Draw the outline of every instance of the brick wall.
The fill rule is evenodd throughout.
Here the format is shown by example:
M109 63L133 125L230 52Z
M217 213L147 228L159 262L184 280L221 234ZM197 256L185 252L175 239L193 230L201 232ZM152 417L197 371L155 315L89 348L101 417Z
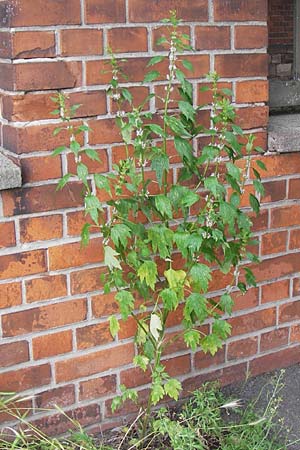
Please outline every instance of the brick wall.
M294 41L294 22L295 14L294 12L295 4L294 0L269 0L269 18L268 22L269 28L269 50L270 60L269 69L270 77L286 80L293 78L293 63Z
M73 165L66 156L50 158L51 150L66 141L66 136L52 137L58 122L49 112L54 108L49 98L58 88L69 94L71 102L83 104L75 121L88 123L94 131L84 136L85 143L99 151L102 163L98 170L106 173L122 152L119 133L114 125L114 114L106 92L107 75L101 74L107 55L105 49L108 44L128 60L129 79L127 84L139 96L157 90L162 83L141 86L142 71L151 55L158 54L155 42L160 19L176 4L184 27L197 51L189 56L196 68L192 81L196 95L208 70L217 70L225 84L232 87L241 125L247 132L255 131L258 145L266 149L266 127L268 119L267 53L267 0L206 0L178 2L170 0L150 1L142 0L113 0L109 2L102 0L51 0L45 13L44 0L36 0L33 9L29 0L1 0L0 4L1 46L0 82L2 107L1 126L1 142L7 153L18 156L22 165L24 185L22 189L1 192L0 206L0 313L1 327L0 356L0 391L15 391L35 395L29 406L48 408L57 402L85 425L120 423L120 418L110 416L109 404L121 384L136 385L143 391L147 380L132 367L134 326L129 320L113 342L107 330L107 318L115 309L113 295L103 295L99 275L104 271L101 237L95 235L91 245L80 251L80 229L84 221L79 184L73 183L61 192L54 191L58 180ZM188 351L179 341L164 359L172 374L179 376L187 393L206 379L220 378L223 384L243 379L248 370L252 375L300 361L300 173L300 154L263 156L268 169L264 179L266 191L261 216L254 220L262 264L257 270L258 286L243 297L237 297L234 317L230 320L234 332L222 350L213 358ZM70 428L68 423L52 414L36 412L35 421L54 434ZM227 283L226 276L214 280L214 295L218 296ZM175 315L170 322L170 333L177 329L179 318Z

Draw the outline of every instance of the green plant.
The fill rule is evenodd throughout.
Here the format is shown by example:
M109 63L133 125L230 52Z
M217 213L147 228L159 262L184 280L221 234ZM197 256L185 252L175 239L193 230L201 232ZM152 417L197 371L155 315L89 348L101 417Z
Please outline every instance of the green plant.
M202 89L211 91L210 126L206 127L197 121L202 106L194 106L193 87L186 74L193 69L192 63L180 54L193 50L186 43L188 36L179 34L179 22L174 11L169 18L164 20L170 31L169 39L163 37L158 42L169 47L169 53L153 57L147 66L168 64L164 96L158 98L163 104L162 109L154 112L144 111L146 105L155 95L151 93L139 107L133 107L131 92L121 85L126 80L121 63L111 54L111 80L108 92L118 109L116 120L125 145L126 157L113 165L113 171L106 175L89 173L87 165L82 162L82 154L93 160L100 160L95 149L83 149L77 139L80 133L91 130L85 125L73 127L72 115L79 105L67 109L65 96L60 93L54 99L58 106L54 113L60 115L64 125L55 132L65 128L70 132L70 146L55 149L54 156L66 151L73 153L77 167L77 173L64 175L57 188L63 188L71 178L77 177L83 183L85 212L89 218L82 231L82 243L87 246L92 230L103 234L104 262L108 269L105 279L104 292L116 291L115 298L119 305L122 320L135 320L137 327L135 342L139 351L133 363L144 371L150 370L151 378L149 401L145 407L141 435L146 436L151 407L167 396L177 400L181 389L181 383L167 374L162 357L172 342L183 336L187 347L215 354L230 333L230 326L224 315L230 315L233 307L232 291L236 288L245 294L248 286L256 285L250 263L259 261L253 252L249 252L249 245L254 244L251 233L251 221L247 212L241 209L240 204L250 173L250 157L253 151L254 136L244 136L240 127L235 124L235 112L230 100L231 92L227 89L218 89L218 75L212 72L207 79L212 85ZM208 294L216 274L221 272L231 278L220 299L216 301ZM182 310L182 330L170 339L166 333L168 319L180 306ZM126 400L138 401L138 392L121 385L121 394L113 400L112 409L118 408ZM169 144L174 145L181 164L177 179L173 182L173 157L169 153ZM259 196L264 193L258 170L253 168L254 186ZM110 319L111 334L115 337L120 329L119 318L113 315ZM158 70L152 70L145 75L144 83L150 83L162 77ZM255 213L259 212L259 197L251 193L248 199ZM207 139L208 143L198 152L193 144L199 135ZM175 110L170 111L174 90L178 91L180 98ZM200 326L208 319L212 322L210 331L207 335ZM258 159L257 166L265 170L263 163ZM129 112L124 112L125 105L131 107Z

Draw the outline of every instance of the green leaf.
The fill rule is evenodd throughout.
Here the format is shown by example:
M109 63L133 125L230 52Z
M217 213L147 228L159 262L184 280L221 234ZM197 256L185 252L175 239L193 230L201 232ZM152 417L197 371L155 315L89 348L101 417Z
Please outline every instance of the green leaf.
M163 194L158 194L160 195L155 196L155 206L158 212L164 217L166 217L170 219L173 217L172 212L172 206L169 198Z
M120 329L120 327L119 322L115 316L110 316L109 319L109 324L110 332L113 338L115 338L117 334Z
M56 148L51 154L52 157L53 155L53 157L58 155L62 153L66 150L66 147L64 146L60 146Z
M215 355L218 350L222 348L222 341L218 335L214 334L209 334L203 338L201 342L201 346L203 350L204 354L209 352L213 357Z
M145 261L139 268L137 273L139 277L142 282L145 281L147 285L148 286L153 290L155 289L155 285L157 280L158 271L157 273L157 265L152 261Z
M171 289L175 289L182 288L184 284L186 277L186 272L183 270L175 270L171 268L164 272L165 276Z
M244 268L245 272L246 281L248 285L248 286L252 286L256 287L257 286L255 277L251 269L247 268Z
M72 142L71 140L70 146L70 150L77 156L79 154L80 150L80 145L77 141L73 140Z
M146 356L142 355L138 355L134 357L133 361L134 365L135 365L139 367L145 372L147 369L149 363L149 359Z
M260 168L265 171L267 171L267 169L264 163L260 160L256 160L256 163L259 167Z
M225 194L226 191L224 186L220 183L219 182L217 177L213 175L211 175L211 176L205 179L204 182L204 187L212 193L215 197Z
M109 246L104 246L104 264L108 266L110 270L111 270L115 269L113 268L122 269L120 262L116 257L120 255L114 250L114 249Z
M163 329L161 318L156 314L152 313L150 319L150 331L156 342L157 341L158 341L160 337L160 333Z
M84 200L85 204L85 210L86 214L89 214L95 224L96 222L97 226L99 222L98 220L99 216L99 211L103 211L102 205L98 198L94 195L92 194L88 194L85 198Z
M163 290L162 290L160 294L161 299L162 298L164 306L165 309L169 311L176 310L177 306L178 306L179 302L176 292L172 289L171 288L167 288Z
M255 191L263 196L264 196L265 192L264 186L263 185L261 181L259 180L254 180L253 183L255 190Z
M155 405L164 397L165 393L164 389L160 384L156 383L153 386L152 384L151 396L151 400L153 405Z
M175 147L177 151L181 158L191 162L193 159L193 150L192 146L188 140L187 142L187 140L177 136L175 136L174 141Z
M123 88L121 91L122 93L123 98L131 104L132 102L132 95L128 89Z
M222 310L228 314L231 314L234 303L234 302L231 296L227 293L226 293L222 295L220 300L219 305Z
M160 62L164 60L165 58L165 56L161 55L156 56L152 57L148 64L147 63L147 67L149 67L155 65Z
M144 78L144 80L143 80L145 83L154 81L156 79L160 76L160 73L157 71L151 71L149 72L148 72Z
M186 119L191 121L194 122L196 113L192 105L189 103L185 101L179 101L178 104L181 112L186 118Z
M191 329L193 330L189 330L184 333L184 340L187 346L193 350L194 351L196 350L200 343L200 335L199 331L195 330Z
M226 165L227 171L230 176L236 180L239 181L241 176L241 169L237 167L237 166L230 162L227 162Z
M184 126L180 120L173 116L167 116L165 119L165 121L167 125L175 134L181 137L186 137L190 138L191 137L190 133L186 130Z
M227 88L223 88L222 87L221 92L227 96L232 96L233 94L232 90Z
M89 223L85 223L81 231L81 240L82 246L87 246L89 242L90 236L90 229L91 225Z
M53 132L53 136L57 136L63 129L63 127L57 127Z
M194 69L193 65L190 61L183 59L185 60L181 60L182 64L186 69L190 71L194 71Z
M86 182L87 177L89 173L86 165L82 163L78 163L77 168L77 174L78 178L84 182Z
M193 316L194 316L198 319L200 323L204 322L208 316L207 304L207 300L205 297L198 293L193 293L187 298L184 310L184 318L189 322L190 322L194 323Z
M176 379L172 378L165 383L164 388L166 394L171 398L177 401L179 397L179 394L182 388L181 383Z
M85 153L91 160L101 162L101 160L100 159L97 151L93 149L85 149L84 151Z
M166 137L166 134L162 128L162 127L156 124L146 124L145 127L152 131L154 133L162 137Z
M111 194L111 191L109 179L105 176L100 174L94 174L94 178L95 184L98 189L102 189Z
M118 224L111 228L111 238L115 245L117 246L121 245L126 248L128 242L128 238L129 240L131 236L131 231L129 227L124 224Z
M212 333L217 335L219 337L224 340L225 339L230 335L231 331L231 325L226 321L221 319L217 319L213 322L212 329Z
M256 214L258 215L260 210L260 204L258 200L255 195L254 195L250 193L249 195L249 199L251 207Z
M123 320L126 320L134 309L134 303L135 303L133 295L128 291L124 290L121 290L123 291L119 291L116 295L115 298L118 303L120 308L120 312Z
M67 174L61 178L57 185L56 190L57 191L62 189L68 182L70 178L71 176L72 178L72 174L69 173Z
M168 171L169 169L169 159L167 155L165 154L162 154L155 156L152 160L151 164L151 168L155 171L157 180L160 187L162 186L164 173Z
M198 263L193 265L190 271L190 275L192 280L192 283L195 289L200 291L207 292L209 283L211 280L211 269L207 266L203 264Z

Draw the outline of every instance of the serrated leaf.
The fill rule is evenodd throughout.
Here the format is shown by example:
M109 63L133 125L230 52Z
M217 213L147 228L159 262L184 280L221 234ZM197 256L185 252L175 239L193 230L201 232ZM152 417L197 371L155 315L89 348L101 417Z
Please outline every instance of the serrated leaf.
M230 176L236 180L239 181L241 176L241 169L237 167L237 166L230 162L227 162L226 165L227 171Z
M257 163L258 167L265 171L267 171L267 169L264 163L260 160L256 160L256 165Z
M147 73L143 80L145 83L154 81L156 79L160 76L160 73L157 71L149 71L151 72Z
M89 157L88 158L94 161L102 162L101 161L99 157L99 155L97 151L93 149L86 149L84 150L85 154Z
M179 394L182 388L181 383L176 379L172 378L165 383L164 388L166 394L171 398L177 401L179 397Z
M98 189L102 189L111 194L111 191L109 179L105 176L100 174L94 174L94 178L95 184Z
M203 350L204 354L209 352L213 357L215 355L218 350L222 348L222 341L218 335L214 334L209 334L203 338L201 342L201 346Z
M186 69L190 71L194 71L194 69L193 65L190 61L183 59L185 60L181 60L182 64Z
M222 310L223 311L228 314L231 314L234 303L234 302L231 296L227 293L226 293L222 295L220 300L219 305Z
M160 62L164 60L165 58L166 57L162 55L158 55L153 57L152 57L148 63L147 66L148 67L155 65Z
M187 142L187 140L177 136L175 136L174 141L175 147L177 151L181 158L191 162L193 158L193 150L192 146L188 140Z
M60 146L56 148L51 154L52 157L53 155L53 157L58 155L62 153L66 150L66 147L64 146Z
M212 333L215 334L224 340L225 339L230 335L231 331L231 326L227 321L220 319L218 319L214 321L212 327Z
M69 173L67 174L60 179L57 185L56 190L56 191L60 190L67 184L69 180L72 176L73 175Z
M186 272L183 270L175 270L171 268L164 272L164 274L166 278L171 289L175 289L181 288L184 284L186 277Z
M180 120L173 116L167 116L165 119L165 121L168 127L177 135L181 137L186 137L190 138L191 137L190 133L186 130L184 126Z
M169 170L169 159L167 155L165 154L161 154L156 156L152 159L151 166L151 168L155 171L157 180L160 187L162 186L164 173Z
M137 273L139 277L142 282L145 281L148 287L149 286L153 291L155 288L155 286L157 279L158 274L157 269L157 265L152 261L145 261L139 268Z
M162 137L166 137L166 134L162 128L162 127L156 124L148 124L144 126L153 132L154 133Z
M198 319L200 323L203 323L206 319L208 317L207 300L205 297L198 293L192 293L186 300L186 302L184 310L184 318L189 322L190 322L194 323L193 316L193 315Z
M85 198L85 213L90 215L90 216L94 223L99 224L99 211L103 211L102 205L98 198L96 196L92 194L88 194Z
M189 330L184 333L184 340L186 344L186 345L194 351L196 350L200 343L200 335L199 331L195 330Z
M121 290L123 291L119 291L116 295L115 298L119 305L121 315L123 320L126 320L131 313L134 308L134 303L135 303L133 295L128 291L124 290Z
M172 218L172 206L169 198L163 194L158 194L160 195L155 196L155 206L158 212L164 217L166 217L170 219Z
M196 290L207 292L209 283L211 280L211 270L207 265L198 263L193 265L190 271L190 275L192 280L192 284Z
M151 401L153 405L155 405L164 397L165 393L164 388L159 384L154 384L153 386L152 384L151 397Z
M255 195L254 195L250 193L249 195L249 199L251 207L256 214L258 215L260 210L260 204L258 200Z
M109 324L110 332L113 338L115 338L117 334L120 329L120 327L119 322L115 316L110 316L109 319Z
M122 269L119 259L117 259L117 255L118 257L119 255L114 249L109 246L104 246L104 264L108 266L110 270L111 270L115 269L113 268Z
M81 231L81 240L82 246L87 246L89 242L90 236L90 229L91 225L89 223L85 223Z
M121 245L126 248L128 242L128 238L129 240L131 236L131 231L129 227L124 224L118 224L111 228L111 238L115 245L117 246Z
M163 290L162 290L160 294L161 299L162 298L164 306L168 311L176 310L177 307L179 302L176 292L172 289L171 288L167 288Z
M160 333L162 330L163 329L161 319L158 315L153 313L150 318L150 331L155 340L158 341L160 337Z
M149 362L149 360L146 356L142 355L138 355L134 357L133 362L136 366L140 367L144 372L147 370Z
M131 104L132 102L132 95L128 89L123 88L121 91L123 98Z
M245 272L246 281L248 285L248 286L252 286L256 287L257 286L255 277L251 269L247 268L244 268Z
M179 108L181 112L186 118L186 119L191 121L194 122L196 112L195 111L193 107L189 102L183 101L179 101L178 104Z
M89 174L88 169L86 165L82 163L78 163L77 168L77 174L78 178L84 182L85 184L88 174Z

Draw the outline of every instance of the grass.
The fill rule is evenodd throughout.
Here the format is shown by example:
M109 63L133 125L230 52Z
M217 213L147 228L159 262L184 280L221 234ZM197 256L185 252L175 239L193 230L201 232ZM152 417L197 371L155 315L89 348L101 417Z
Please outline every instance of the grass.
M0 439L0 450L154 450L287 450L291 444L280 443L280 428L276 416L280 401L279 394L282 384L282 374L273 381L273 388L267 400L267 404L261 413L257 413L257 404L260 396L247 406L243 406L239 400L226 399L216 384L206 384L194 393L191 399L182 406L179 411L161 408L154 417L146 439L139 439L138 420L125 429L114 435L114 442L108 438L103 441L88 435L76 421L69 419L75 431L71 431L69 439L58 439L49 437L29 423L26 418L18 408L18 403L22 400L15 396L7 395L0 398L0 411L9 413L23 425L21 430L8 429L14 437L10 443Z

